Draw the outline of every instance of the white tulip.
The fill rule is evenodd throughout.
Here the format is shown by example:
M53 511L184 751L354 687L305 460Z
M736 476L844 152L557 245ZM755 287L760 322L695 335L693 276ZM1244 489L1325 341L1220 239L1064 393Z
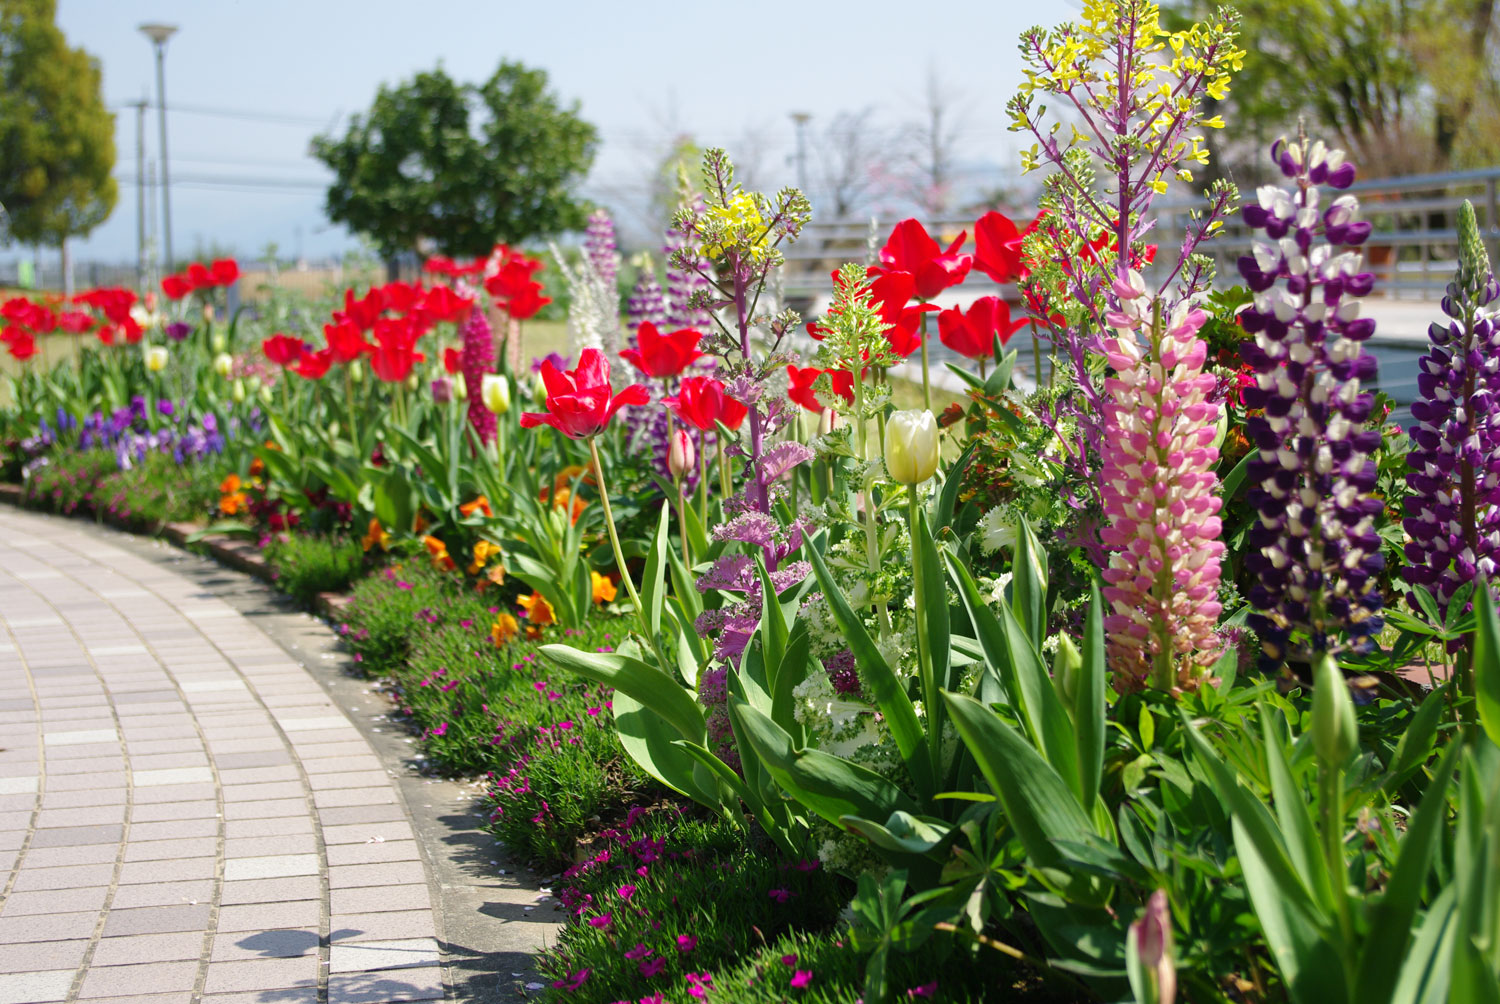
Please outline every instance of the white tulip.
M145 363L148 370L152 372L161 372L166 366L169 359L169 351L163 346L150 346L145 353Z
M232 373L234 361L232 356L225 352L221 352L213 359L213 368L220 376L227 379Z
M496 415L502 415L509 411L511 403L509 381L505 376L498 374L486 374L482 376L481 387L481 398L485 407Z
M909 485L921 484L933 476L939 464L940 452L937 422L932 412L925 410L897 411L888 418L884 445L886 469L894 480Z

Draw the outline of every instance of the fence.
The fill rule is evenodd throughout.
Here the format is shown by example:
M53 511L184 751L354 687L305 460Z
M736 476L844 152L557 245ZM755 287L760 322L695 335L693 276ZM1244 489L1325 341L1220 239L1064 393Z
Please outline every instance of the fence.
M1457 209L1466 198L1474 203L1484 236L1494 252L1500 237L1500 166L1477 170L1373 180L1355 183L1348 191L1359 196L1364 216L1375 228L1365 247L1367 259L1378 278L1377 290L1389 298L1437 300L1452 277L1457 257ZM830 286L829 273L844 262L868 260L888 234L895 221L845 220L809 223L797 244L788 250L784 293L789 299L806 301L826 295ZM1161 260L1176 258L1168 250L1180 246L1190 213L1203 207L1202 200L1162 198L1152 205L1158 223L1149 240L1162 246ZM1217 260L1220 276L1234 276L1237 257L1250 253L1254 235L1234 213L1221 234L1204 248ZM973 217L946 217L926 221L927 230L944 246L961 231L970 231L965 250L973 251ZM972 272L965 291L1015 296L1014 287L999 288L979 274ZM1254 199L1254 191L1245 191L1241 196Z

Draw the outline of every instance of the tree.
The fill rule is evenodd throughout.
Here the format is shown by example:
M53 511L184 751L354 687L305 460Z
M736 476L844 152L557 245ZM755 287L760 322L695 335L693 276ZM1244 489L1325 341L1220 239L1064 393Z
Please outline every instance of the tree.
M115 160L114 117L103 105L99 64L83 49L71 49L55 23L55 0L0 0L0 202L8 214L9 238L61 249L65 282L69 281L67 239L87 234L108 217L118 198L117 186L111 175Z
M889 139L874 121L874 108L866 107L858 112L838 112L823 132L822 141L816 144L816 172L818 193L825 202L828 216L839 220L849 219L854 212L865 207L880 188L881 180L886 173L884 152L890 146Z
M1241 14L1241 45L1249 54L1220 110L1230 127L1207 138L1221 163L1210 168L1248 184L1267 177L1266 144L1279 135L1295 132L1299 117L1333 144L1349 150L1365 176L1375 177L1493 164L1500 153L1495 102L1500 83L1491 43L1495 33L1496 0L1334 0L1313 4L1298 0L1246 0L1235 5ZM1166 19L1173 27L1211 13L1212 0L1177 0Z
M490 79L479 86L455 82L439 67L398 86L381 88L367 114L354 117L343 137L317 136L312 151L336 174L324 202L329 218L369 237L388 261L428 240L444 255L484 255L497 240L513 243L583 227L588 207L572 194L592 165L598 142L596 128L580 119L576 102L565 109L547 87L547 73L504 61Z
M929 219L940 217L951 209L955 193L957 146L964 128L961 116L956 106L960 96L948 86L935 67L930 66L922 96L921 118L907 125L903 131L904 146L910 151L901 175L908 195Z

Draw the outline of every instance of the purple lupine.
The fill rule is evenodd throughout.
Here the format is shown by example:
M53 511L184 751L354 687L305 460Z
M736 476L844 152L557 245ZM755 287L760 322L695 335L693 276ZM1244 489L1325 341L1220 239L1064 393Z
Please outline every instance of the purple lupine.
M688 243L679 233L670 233L664 250L667 255L666 277L667 325L675 329L686 328L705 331L711 323L709 311L703 307L694 305L694 294L709 291L709 284L699 270L707 268L707 263L700 257L695 260L695 268L683 268L672 263L679 252L687 253Z
M589 216L583 243L584 252L596 273L608 288L613 288L617 280L620 258L617 248L615 227L611 218L606 210L598 209Z
M1370 235L1370 224L1358 219L1358 201L1347 194L1320 208L1320 184L1343 190L1354 181L1354 169L1341 151L1282 139L1272 146L1272 158L1295 185L1290 191L1266 185L1243 211L1244 222L1273 239L1256 242L1253 255L1239 259L1239 269L1255 296L1241 323L1256 339L1241 346L1242 357L1258 372L1256 385L1244 391L1245 406L1265 412L1248 420L1247 430L1257 450L1248 464L1249 502L1260 515L1249 531L1245 569L1255 581L1248 598L1256 611L1247 622L1260 636L1267 659L1285 660L1293 631L1304 632L1310 652L1331 652L1341 631L1357 642L1380 630L1378 574L1385 567L1374 522L1384 505L1373 493L1378 475L1372 455L1382 441L1379 430L1364 428L1373 408L1373 396L1360 387L1376 376L1376 360L1362 348L1374 331L1374 321L1360 316L1360 299L1373 289L1374 275L1363 270L1358 246Z
M649 260L644 260L640 268L637 280L627 301L627 322L629 331L634 332L644 323L649 322L660 327L667 324L667 306L664 294L657 278L654 267Z
M1431 351L1419 361L1418 398L1410 407L1417 424L1411 434L1414 445L1408 456L1405 532L1411 537L1404 549L1410 565L1402 571L1406 582L1429 589L1444 616L1457 588L1482 576L1493 579L1500 550L1500 374L1500 327L1489 308L1500 294L1471 204L1465 201L1459 215L1460 265L1454 281L1449 284L1441 307L1451 321L1430 325Z
M462 342L461 364L468 404L468 418L481 442L487 444L496 438L498 431L498 417L484 405L482 390L483 377L492 371L495 360L495 350L492 329L482 310L475 307L462 325L460 331Z

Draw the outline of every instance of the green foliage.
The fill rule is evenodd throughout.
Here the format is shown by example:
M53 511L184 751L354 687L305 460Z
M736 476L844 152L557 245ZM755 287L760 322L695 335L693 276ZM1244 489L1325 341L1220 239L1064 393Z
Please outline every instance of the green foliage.
M304 603L311 603L321 592L343 592L363 570L366 557L359 540L340 535L291 534L273 538L264 555L274 571L276 586Z
M597 143L596 129L578 117L577 103L565 108L547 88L546 72L503 61L494 74L481 85L457 83L440 68L418 74L406 83L380 89L368 113L354 118L342 139L324 135L314 139L313 153L337 175L326 196L328 217L370 237L387 257L413 249L420 238L430 238L445 255L487 254L497 240L513 243L583 227L587 207L570 194L592 165Z
M62 453L34 471L26 486L25 498L28 505L64 514L85 513L109 521L154 532L166 523L202 520L218 498L216 475L205 465L178 465L169 454L149 453L133 467L119 470L114 454L103 449L80 452Z
M114 117L103 104L99 63L82 49L71 49L55 23L55 0L5 0L0 5L0 202L8 216L9 236L25 242L59 245L70 236L87 234L109 216L117 199L117 185L111 174L115 162Z

